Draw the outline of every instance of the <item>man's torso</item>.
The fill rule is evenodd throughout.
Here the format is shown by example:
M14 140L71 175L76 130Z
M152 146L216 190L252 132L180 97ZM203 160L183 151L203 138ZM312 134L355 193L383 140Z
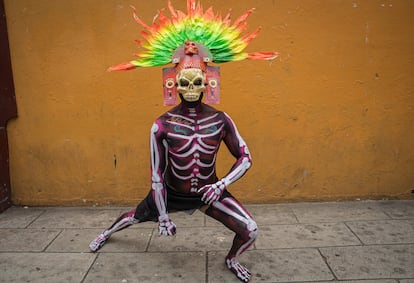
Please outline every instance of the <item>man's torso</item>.
M164 138L163 142L167 147L167 168L164 176L164 180L167 185L178 192L194 194L196 190L207 184L213 183L217 181L215 166L218 149L225 133L225 125L226 121L223 112L218 111L213 108L203 104L196 111L184 112L178 106L159 118L162 125L162 129Z

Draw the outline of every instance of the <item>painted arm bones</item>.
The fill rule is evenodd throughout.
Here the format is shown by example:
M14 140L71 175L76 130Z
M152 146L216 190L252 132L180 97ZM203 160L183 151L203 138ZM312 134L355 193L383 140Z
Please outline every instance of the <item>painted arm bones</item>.
M164 184L163 177L165 169L166 164L165 151L165 145L160 144L157 135L159 127L155 122L151 129L150 141L151 153L151 181L152 195L158 211L159 233L161 235L174 235L176 232L176 226L170 219L167 212L166 205L166 190Z
M231 118L225 113L226 121L226 134L224 138L224 141L232 155L236 158L236 161L227 175L226 175L220 180L213 184L206 185L199 189L197 193L203 194L202 201L209 205L217 201L221 196L223 192L228 186L236 181L242 177L251 166L251 157L247 146L245 142L238 132L237 128Z

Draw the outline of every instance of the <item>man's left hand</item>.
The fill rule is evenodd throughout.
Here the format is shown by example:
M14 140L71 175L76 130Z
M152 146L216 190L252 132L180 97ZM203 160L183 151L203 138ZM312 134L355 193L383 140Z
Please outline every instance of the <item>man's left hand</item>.
M222 195L224 190L226 187L223 181L219 181L213 184L206 185L196 191L200 194L204 194L201 200L207 204L207 205L211 205L214 202L220 199L221 195Z

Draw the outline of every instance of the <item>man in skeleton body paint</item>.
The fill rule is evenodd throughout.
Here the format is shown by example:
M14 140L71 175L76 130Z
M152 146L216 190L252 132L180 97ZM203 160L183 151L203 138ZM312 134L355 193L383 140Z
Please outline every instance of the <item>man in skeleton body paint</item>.
M133 224L149 221L158 221L159 234L168 236L176 234L176 227L169 214L178 211L193 211L197 209L220 222L236 233L232 246L225 259L226 266L243 282L249 282L251 275L250 271L238 262L238 257L253 244L258 234L257 226L250 213L226 190L229 186L243 176L251 165L251 157L247 146L230 117L226 114L202 102L203 95L207 95L206 100L209 104L218 103L219 87L218 67L207 66L207 62L214 61L214 54L209 53L209 47L204 45L200 39L194 40L182 40L174 53L169 55L175 67L164 70L164 94L165 104L171 105L178 93L181 103L155 120L151 129L150 136L151 164L151 190L145 199L134 209L120 216L113 224L90 243L89 247L94 252L100 249L112 234ZM219 180L216 174L216 160L219 147L222 140L236 160L229 172ZM196 6L193 0L187 0L188 16L179 23L199 18L205 20L208 16L202 13L201 5ZM148 66L149 50L142 59L113 67L110 70L127 70L140 66ZM252 59L272 59L277 56L274 52L249 54L234 53L232 57L243 56ZM157 23L158 33L162 32L163 25L172 24L177 13L169 2L169 7L174 19L170 22ZM148 29L146 25L134 14L136 21ZM148 42L155 41L155 38L147 38ZM159 15L160 21L166 16ZM206 29L210 25L207 20Z
M169 217L169 212L184 210L198 209L217 220L236 233L231 250L225 260L228 267L242 280L246 282L250 279L250 272L237 262L237 257L252 245L257 236L257 225L245 208L227 191L227 187L241 177L251 167L251 158L246 144L238 132L236 126L229 116L201 102L202 93L180 93L183 101L178 106L166 113L156 120L152 127L150 135L152 183L152 190L145 200L135 209L121 216L112 226L97 237L90 245L91 251L97 251L113 233L127 227L132 224L152 220L159 220L159 235L174 235L176 231L176 226ZM236 162L228 174L219 180L216 174L215 168L217 154L221 141L225 143L232 154L236 158ZM188 101L185 97L199 95L197 101ZM188 71L192 69L183 69Z

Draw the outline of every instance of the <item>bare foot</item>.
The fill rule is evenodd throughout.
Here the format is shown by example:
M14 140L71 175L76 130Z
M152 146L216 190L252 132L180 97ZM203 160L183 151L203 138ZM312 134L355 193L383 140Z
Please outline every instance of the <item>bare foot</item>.
M106 242L106 241L109 237L105 235L103 233L99 235L98 234L97 238L92 241L89 245L90 250L93 252L95 252L99 250Z
M229 270L233 272L241 281L245 282L249 282L249 281L251 277L251 273L247 268L243 266L237 261L235 257L231 258L226 258L226 264Z

